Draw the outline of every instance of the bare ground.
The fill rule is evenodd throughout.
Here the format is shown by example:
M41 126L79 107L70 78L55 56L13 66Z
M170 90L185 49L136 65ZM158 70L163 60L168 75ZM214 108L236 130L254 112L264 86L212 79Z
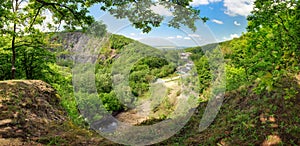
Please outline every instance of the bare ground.
M142 99L136 107L136 108L123 112L117 115L116 117L119 121L127 123L133 125L137 125L151 118L159 118L159 117L162 112L165 113L167 112L165 111L159 111L153 112L151 106L153 101L150 99ZM175 77L171 78L162 80L164 81L164 86L169 89L168 97L167 97L171 105L175 108L176 105L178 100L180 97L178 94L179 91L180 93L181 88L178 83L178 81L179 77Z

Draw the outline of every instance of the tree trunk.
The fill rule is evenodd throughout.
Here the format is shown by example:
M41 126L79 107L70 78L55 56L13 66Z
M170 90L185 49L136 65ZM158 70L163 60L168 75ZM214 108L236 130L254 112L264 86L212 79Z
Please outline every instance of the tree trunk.
M15 79L15 74L16 70L15 66L16 56L16 50L15 45L16 35L16 31L17 23L15 19L14 22L13 28L12 43L12 66L11 71L12 79ZM13 12L16 13L17 13L18 9L19 9L19 5L18 0L16 0L14 1L12 1L12 5L13 3L14 2L15 2L15 6L13 6Z
M13 30L14 28L13 32L14 34L13 33L12 44L12 66L11 71L12 75L11 73L12 76L12 79L15 79L15 74L16 70L15 65L16 55L15 44L16 34L15 36L16 30L16 23L14 23L14 27Z

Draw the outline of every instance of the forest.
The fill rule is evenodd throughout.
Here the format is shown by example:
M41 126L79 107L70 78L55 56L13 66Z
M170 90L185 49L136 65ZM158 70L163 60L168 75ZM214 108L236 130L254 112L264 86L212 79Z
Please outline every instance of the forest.
M72 125L76 131L74 135L88 131L92 133L97 122L105 119L108 114L120 119L132 116L133 105L137 104L143 108L148 109L145 103L156 99L152 99L153 91L159 91L164 89L153 84L159 81L170 82L170 87L178 88L171 83L177 84L178 68L185 65L178 54L183 53L190 53L189 58L193 63L197 76L187 80L197 86L191 90L200 93L189 101L197 105L194 112L183 128L172 137L153 145L300 145L300 82L300 2L296 0L255 0L252 12L247 18L248 23L246 32L241 37L218 43L186 48L178 50L160 50L121 35L111 33L107 31L107 26L100 21L95 21L93 17L88 14L88 8L97 3L102 3L101 10L106 11L119 17L129 19L133 27L140 29L146 33L159 26L162 21L162 16L147 11L147 15L142 15L139 10L135 16L130 14L141 5L145 11L152 2L147 0L139 3L135 1L95 0L82 1L78 0L31 0L27 1L19 0L0 0L0 128L0 146L2 138L16 138L6 137L1 128L5 125L5 116L10 105L18 105L22 102L17 100L13 103L5 103L5 98L18 93L23 93L23 88L15 92L19 87L11 87L5 82L40 80L50 85L59 99L59 104L69 120L66 125ZM144 119L133 125L152 125L165 120L185 117L181 115L175 117L170 113L175 112L180 100L170 100L170 97L178 97L182 91L174 89L165 89L159 103L149 103L150 118ZM174 17L169 23L170 27L180 28L180 23L194 29L194 20L199 19L205 22L210 19L201 16L200 10L196 10L191 7L183 10L175 6L189 7L189 0L178 1L160 1L161 5L175 8ZM219 113L208 128L202 132L196 131L199 127L199 122L205 111L205 107L210 100L210 95L224 90L224 101ZM43 139L25 138L21 135L16 137L26 142L34 142L45 145L79 145L72 143L71 136L60 135L59 133L50 137L44 136ZM94 50L80 50L80 40L91 41L82 39L86 37L104 41ZM97 141L93 141L90 145L117 145L112 139L107 140L93 134L87 134L89 139L102 139ZM55 25L48 24L46 33L41 27L45 21L44 10L52 13ZM211 63L210 60L218 60L221 56L224 60L224 65ZM83 53L92 55L87 60L80 58ZM224 82L221 87L214 88L216 82ZM16 123L7 126L22 124L19 119L15 118ZM137 7L125 8L135 2ZM61 128L65 131L71 132L73 128ZM63 31L57 31L57 27L63 27ZM181 15L182 11L191 15ZM178 81L178 86L186 83ZM225 74L221 73L220 69L224 69ZM21 99L28 97L19 95ZM209 51L218 49L220 52ZM117 66L121 63L127 65ZM219 79L224 75L224 80ZM128 76L128 81L123 76Z

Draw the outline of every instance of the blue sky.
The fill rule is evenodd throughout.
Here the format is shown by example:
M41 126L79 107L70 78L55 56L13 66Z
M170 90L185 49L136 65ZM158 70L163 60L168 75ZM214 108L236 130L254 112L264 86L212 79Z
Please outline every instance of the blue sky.
M133 28L127 20L122 20L116 19L108 14L100 10L100 6L96 5L90 8L90 14L96 18L96 20L103 20L107 25L109 31L115 33L123 35L140 41L153 46L168 46L172 45L181 46L196 46L210 43L214 42L218 42L228 40L240 36L244 32L246 32L247 21L246 18L250 13L253 7L253 0L195 0L190 3L193 8L200 9L200 15L208 17L210 20L204 24L201 22L196 22L197 27L199 30L195 32L189 31L189 29L183 26L180 30L168 27L164 22L159 28L155 28L148 34L143 34L140 30ZM152 10L159 14L163 15L167 17L170 12L162 7L157 6L152 8Z

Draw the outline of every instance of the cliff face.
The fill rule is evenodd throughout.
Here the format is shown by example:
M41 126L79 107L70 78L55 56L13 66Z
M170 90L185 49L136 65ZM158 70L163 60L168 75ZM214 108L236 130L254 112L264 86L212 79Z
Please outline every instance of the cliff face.
M53 51L60 52L58 55L58 58L63 59L72 59L72 52L74 52L74 47L79 41L83 34L80 32L61 32L63 33L58 33L51 39L51 43L53 44L57 44L59 46L53 46Z
M66 60L70 60L82 63L87 62L94 62L98 59L98 54L102 46L109 41L109 34L106 36L102 38L92 37L88 35L81 32L60 32L62 33L57 33L52 39L52 44L57 44L60 46L54 46L54 47L57 53L58 51L58 56L56 56L60 59Z

